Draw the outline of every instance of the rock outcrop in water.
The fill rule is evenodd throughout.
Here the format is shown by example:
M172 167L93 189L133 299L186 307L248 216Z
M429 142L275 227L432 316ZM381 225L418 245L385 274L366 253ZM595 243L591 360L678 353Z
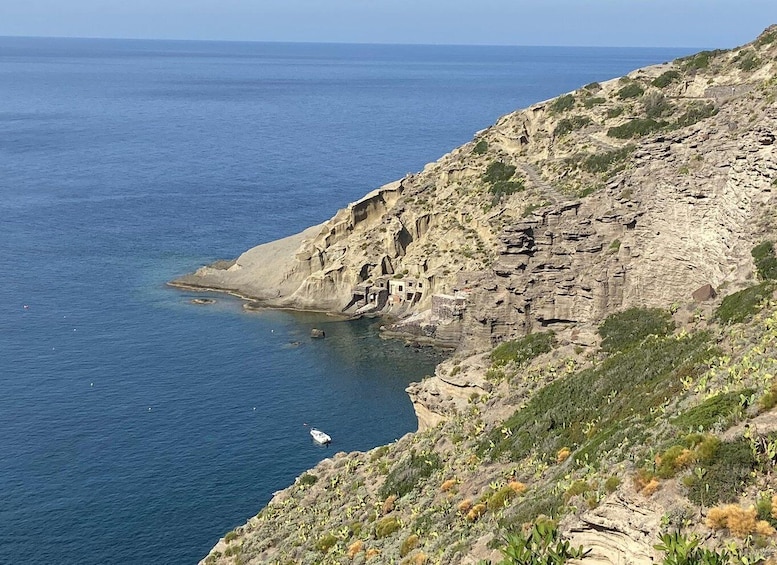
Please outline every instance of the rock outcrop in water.
M384 186L302 234L251 249L232 262L205 267L171 284L223 290L249 298L255 305L383 315L392 321L387 333L440 343L457 349L429 378L408 388L419 418L419 432L368 453L337 454L302 476L255 517L220 541L205 563L475 563L481 558L498 559L502 536L545 514L556 518L565 536L594 550L584 562L649 563L659 559L658 534L673 527L687 536L704 536L711 552L733 538L757 539L757 545L736 545L749 560L774 554L777 507L772 407L777 403L777 305L774 301L777 169L777 29L773 25L751 44L733 50L705 52L583 88L506 116L424 170Z

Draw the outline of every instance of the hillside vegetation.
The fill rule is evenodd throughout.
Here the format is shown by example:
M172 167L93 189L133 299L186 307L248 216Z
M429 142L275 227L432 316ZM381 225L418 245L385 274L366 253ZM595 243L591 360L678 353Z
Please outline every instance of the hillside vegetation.
M777 381L777 267L774 193L777 189L774 129L777 125L777 28L771 26L755 42L734 50L705 52L580 89L504 117L472 141L402 182L402 190L382 199L380 219L357 228L340 215L296 254L309 263L317 252L327 274L306 270L304 292L346 290L385 271L425 281L437 291L467 288L468 306L462 318L446 324L419 318L428 306L422 299L406 311L393 306L393 316L415 314L395 329L434 338L455 326L457 350L429 378L409 390L419 416L420 431L365 453L339 453L299 477L245 524L228 533L202 562L225 564L352 564L563 563L571 558L590 563L759 563L777 559ZM711 292L690 294L709 282Z

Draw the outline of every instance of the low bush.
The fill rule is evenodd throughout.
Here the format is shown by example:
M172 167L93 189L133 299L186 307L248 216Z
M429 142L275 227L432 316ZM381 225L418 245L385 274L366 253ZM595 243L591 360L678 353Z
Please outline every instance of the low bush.
M491 494L488 498L486 503L487 509L491 512L495 512L504 509L508 504L510 500L517 496L519 492L509 485L505 485Z
M766 536L770 536L774 534L775 530L767 521L758 519L757 509L755 507L743 508L735 504L729 504L719 507L714 507L709 509L705 524L712 529L728 529L732 535L743 539L753 534L757 534Z
M634 145L628 145L619 149L591 155L585 158L581 163L581 168L586 171L592 173L604 172L608 170L615 164L624 161L634 152Z
M586 109L590 109L598 105L600 105L606 102L606 99L601 97L589 97L583 100L583 105Z
M777 31L771 31L762 34L755 42L754 44L757 49L765 45L771 44L777 40Z
M400 461L389 473L379 492L381 498L386 499L392 495L401 497L413 491L422 480L431 476L433 472L441 467L441 459L436 453L432 452L417 454L413 449L409 456Z
M742 438L729 442L721 442L710 456L709 461L688 477L687 485L689 489L688 496L690 500L699 505L712 505L721 502L731 502L737 499L741 490L753 480L752 471L757 467L757 461L747 440Z
M573 497L591 492L592 488L586 481L582 480L578 480L571 485L564 493L564 501L568 503Z
M573 116L571 117L560 120L553 132L554 137L559 137L580 129L592 123L592 120L586 116Z
M656 461L656 471L658 476L663 479L668 479L673 477L680 471L687 468L695 462L695 453L683 445L674 445L661 454Z
M639 137L661 130L669 125L667 122L659 121L649 118L635 118L619 126L612 127L607 130L608 136L620 139L630 139Z
M621 351L639 344L650 335L665 336L674 330L675 325L669 312L658 308L630 308L630 309L610 315L605 320L598 328L598 332L602 339L601 348L605 351L610 352Z
M616 491L622 480L617 476L611 476L606 480L604 486L605 490L609 495Z
M616 94L621 100L638 97L644 95L644 90L639 84L635 82L631 82L617 91Z
M499 367L512 363L522 365L530 361L539 355L548 352L552 350L556 343L555 334L551 331L547 332L539 332L530 334L519 339L508 341L502 343L492 350L490 357L493 366Z
M485 140L479 140L473 149L473 153L480 155L484 154L487 152L489 145L487 141Z
M315 544L315 548L320 552L325 553L329 551L337 543L338 539L335 535L331 534L327 534L317 540Z
M483 176L484 181L491 184L501 181L509 181L514 175L517 168L513 165L509 165L499 161L495 161L489 164Z
M765 301L771 297L774 289L774 284L770 281L765 281L757 285L752 286L727 296L722 301L715 313L714 318L725 324L731 324L744 322L750 319L760 311Z
M754 389L744 389L727 393L722 393L707 399L700 404L688 410L672 420L673 424L682 429L693 431L701 429L709 430L716 424L734 416L742 410L741 401L741 395L748 397L754 393Z
M311 473L305 473L299 477L299 486L307 486L315 484L318 480L317 476Z
M573 95L568 94L559 97L554 100L551 104L549 108L551 114L558 114L569 110L574 107L575 103L575 99Z
M672 112L672 106L664 95L659 92L651 92L644 97L642 102L645 114L649 118L660 118Z
M708 67L712 59L724 52L721 50L715 50L711 51L703 51L692 56L679 59L683 62L683 69L692 71L704 69Z
M660 88L664 88L679 79L681 75L678 71L674 70L670 70L663 73L656 78L652 82L653 86Z
M384 538L389 536L401 528L401 524L396 517L391 516L382 518L375 526L375 537L378 539Z
M403 541L400 547L400 557L404 557L410 553L414 549L419 545L420 540L418 534L412 534Z
M679 116L677 120L672 126L673 129L676 129L692 125L704 119L708 118L717 114L718 110L713 103L707 103L693 102L683 114Z
M753 70L757 68L761 65L761 60L757 57L755 53L751 52L747 52L744 56L742 56L738 62L738 68L743 71L748 72Z
M777 279L777 256L775 255L774 244L770 241L765 241L754 247L751 252L757 271L758 277L762 280L770 280Z
M504 197L525 190L525 186L523 180L519 179L520 180L508 181L497 181L490 186L489 191L492 195L494 201L500 200Z

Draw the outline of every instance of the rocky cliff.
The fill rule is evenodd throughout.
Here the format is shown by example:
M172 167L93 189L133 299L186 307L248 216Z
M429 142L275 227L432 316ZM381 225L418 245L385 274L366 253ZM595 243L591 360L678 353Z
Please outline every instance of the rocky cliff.
M508 337L541 328L595 323L610 312L626 306L667 304L686 299L698 287L741 283L752 269L746 252L771 220L769 204L773 199L775 108L773 102L774 53L772 43L756 43L727 52L706 52L690 58L636 71L620 79L591 84L558 98L512 113L419 173L384 186L337 213L330 221L288 239L253 248L226 268L206 267L172 284L230 290L265 305L350 313L372 311L403 318L421 314L422 323L408 323L406 330L433 338L442 320L431 316L433 295L466 291L471 308L444 340L449 344L462 340L470 347L488 347Z
M243 563L467 563L498 558L503 536L544 515L554 517L566 536L594 550L586 560L603 563L649 563L658 558L657 535L670 528L706 538L711 552L734 540L730 553L757 563L775 551L777 485L772 477L777 443L772 431L777 320L773 278L777 278L775 195L777 188L777 28L773 26L752 43L733 50L704 52L579 89L506 116L424 170L381 187L322 224L290 238L256 247L235 260L204 267L172 285L227 290L263 306L315 309L348 314L378 313L393 321L388 332L456 347L456 353L438 367L434 376L408 389L419 417L419 432L368 453L339 454L299 478L254 518L221 540L204 562Z

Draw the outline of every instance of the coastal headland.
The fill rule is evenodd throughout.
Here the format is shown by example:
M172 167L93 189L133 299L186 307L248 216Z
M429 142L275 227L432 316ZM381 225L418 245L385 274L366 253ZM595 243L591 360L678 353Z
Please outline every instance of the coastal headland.
M777 27L771 27L750 44L731 50L708 51L596 83L511 113L419 172L383 186L339 211L332 219L290 237L253 248L232 261L206 266L170 283L177 287L227 291L263 307L315 310L349 316L386 315L390 335L442 344L454 350L430 378L408 388L419 419L419 432L367 453L336 454L305 474L244 525L224 537L203 563L469 563L499 558L505 535L552 517L554 526L574 543L592 549L585 563L654 563L660 534L674 528L689 540L705 537L711 552L751 535L762 537L762 561L776 553L777 493L770 447L777 422L773 412L777 304L774 300L777 170ZM753 518L745 536L733 517ZM751 547L739 543L739 554L752 556Z

